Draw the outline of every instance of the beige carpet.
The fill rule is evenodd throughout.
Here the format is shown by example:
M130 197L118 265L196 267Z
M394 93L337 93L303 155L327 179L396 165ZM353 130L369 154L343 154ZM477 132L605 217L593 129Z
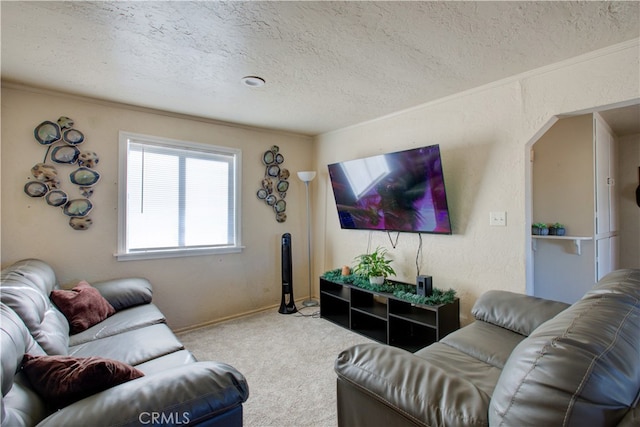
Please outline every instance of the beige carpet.
M185 347L192 351L199 360L211 360L224 362L233 366L245 375L249 384L250 396L244 407L244 425L250 427L333 427L337 426L334 362L340 351L352 345L371 341L364 337L347 330L311 314L318 313L318 307L305 308L298 304L299 313L286 315L280 314L275 309L203 328L178 334Z

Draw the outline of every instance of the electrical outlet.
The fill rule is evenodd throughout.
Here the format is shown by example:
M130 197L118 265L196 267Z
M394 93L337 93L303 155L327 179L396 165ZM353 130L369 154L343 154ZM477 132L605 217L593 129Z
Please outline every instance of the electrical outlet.
M490 226L506 226L506 212L490 212Z

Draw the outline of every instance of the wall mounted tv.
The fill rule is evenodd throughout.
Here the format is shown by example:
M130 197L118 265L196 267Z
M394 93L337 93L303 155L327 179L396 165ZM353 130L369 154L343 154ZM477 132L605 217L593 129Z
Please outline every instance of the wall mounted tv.
M328 165L330 179L337 207L341 228L422 233L452 234L439 145L430 146L337 163Z

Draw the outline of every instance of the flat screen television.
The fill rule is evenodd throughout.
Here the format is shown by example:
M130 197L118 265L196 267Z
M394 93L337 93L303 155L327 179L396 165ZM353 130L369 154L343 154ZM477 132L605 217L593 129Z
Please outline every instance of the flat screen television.
M354 229L443 234L452 234L439 145L433 145L424 147L336 163L328 165L330 179L336 203L341 229Z

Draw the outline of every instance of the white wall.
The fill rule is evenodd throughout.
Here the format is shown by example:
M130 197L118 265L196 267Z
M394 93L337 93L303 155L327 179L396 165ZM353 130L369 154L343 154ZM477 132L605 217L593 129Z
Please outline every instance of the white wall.
M619 226L624 232L620 234L619 263L619 268L640 268L640 207L636 204L635 191L640 183L639 171L640 165L640 134L623 136L618 139L619 160L618 167L618 180L617 184L619 200Z
M463 323L470 321L470 309L478 296L490 288L525 293L530 245L526 176L529 171L527 145L555 115L636 99L640 96L639 83L638 40L563 63L376 120L319 136L315 145L316 168L319 172L317 199L321 210L314 230L318 240L314 269L316 274L351 263L355 256L367 250L369 232L340 229L325 165L335 162L432 144L440 144L454 231L452 236L423 235L423 253L420 259L421 273L433 275L435 287L456 289L461 299L461 319ZM400 281L415 282L418 235L405 233L400 235L397 247L393 250L385 232L372 232L372 246L382 245L390 249ZM489 227L490 211L507 211L507 227Z
M149 278L154 285L154 299L175 329L209 322L280 304L281 292L280 259L280 237L285 232L292 233L294 250L294 295L298 298L307 297L308 290L306 246L305 185L294 176L298 170L307 170L311 168L312 139L307 137L215 123L73 97L4 85L2 91L2 127L1 262L4 267L22 258L37 257L49 262L55 269L62 284L75 284L79 279L94 280L135 275ZM118 130L197 142L240 148L243 156L242 233L245 250L240 254L119 262L114 257L117 242ZM34 140L33 129L44 120L54 120L63 115L71 117L87 139L82 148L96 151L101 158L97 170L102 175L93 195L93 227L86 231L75 231L68 226L68 220L59 209L48 206L43 199L31 199L22 191L33 165L42 161L45 149ZM292 172L291 184L286 198L288 219L283 223L277 223L272 209L255 196L264 175L262 156L272 145L278 145L285 158L284 166ZM59 171L70 171L66 165L59 165Z

